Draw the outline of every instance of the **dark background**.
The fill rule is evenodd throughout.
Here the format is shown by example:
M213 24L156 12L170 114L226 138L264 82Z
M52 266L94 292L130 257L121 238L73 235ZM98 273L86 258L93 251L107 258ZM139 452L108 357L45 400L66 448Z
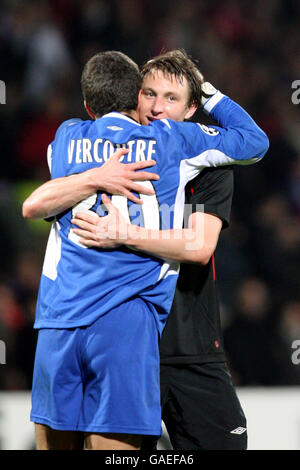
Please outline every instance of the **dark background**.
M182 47L196 60L206 79L245 107L267 134L270 140L270 150L262 162L251 167L235 169L235 190L230 228L222 233L216 254L216 261L226 350L235 385L300 385L300 366L292 363L293 341L300 338L300 116L300 106L291 84L300 78L300 2L293 0L245 0L241 1L151 0L58 0L46 1L2 0L0 4L0 79L6 83L6 104L0 104L0 138L1 160L0 189L0 339L6 343L6 365L0 365L0 390L30 390L36 334L32 329L37 291L49 228L45 221L25 221L21 214L22 202L35 187L49 178L46 160L46 150L59 124L70 117L87 117L82 106L80 76L83 65L94 53L108 49L122 50L140 64L163 51ZM197 118L204 120L199 112Z

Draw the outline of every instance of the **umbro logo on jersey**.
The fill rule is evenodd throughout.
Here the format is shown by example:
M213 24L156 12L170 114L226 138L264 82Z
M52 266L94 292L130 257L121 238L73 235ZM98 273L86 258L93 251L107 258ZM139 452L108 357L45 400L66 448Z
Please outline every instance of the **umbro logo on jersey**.
M243 434L246 430L246 428L240 427L237 428L229 432L233 434L239 434L237 435Z
M114 131L123 130L123 128L116 126L109 126L106 128L113 130Z
M203 131L204 132L209 135L213 136L219 134L219 131L217 129L210 127L207 126L202 124L199 124L201 128Z

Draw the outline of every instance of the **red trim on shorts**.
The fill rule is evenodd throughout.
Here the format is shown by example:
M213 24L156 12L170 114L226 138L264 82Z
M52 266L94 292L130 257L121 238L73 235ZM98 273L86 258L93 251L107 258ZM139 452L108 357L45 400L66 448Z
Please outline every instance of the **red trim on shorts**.
M215 258L213 253L212 258L212 262L213 274L213 278L214 282L216 280L215 269Z

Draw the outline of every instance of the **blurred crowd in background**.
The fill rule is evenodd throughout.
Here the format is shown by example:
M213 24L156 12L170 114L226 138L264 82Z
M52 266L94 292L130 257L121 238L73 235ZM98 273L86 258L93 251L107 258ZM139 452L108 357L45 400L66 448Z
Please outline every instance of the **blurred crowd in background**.
M23 219L21 213L22 202L34 188L49 178L45 152L61 121L76 116L86 119L81 97L80 78L83 65L94 53L109 49L121 50L141 65L152 56L166 50L183 48L196 60L206 79L245 107L267 134L270 140L270 150L263 161L251 167L235 168L235 189L230 227L222 233L216 253L216 267L219 284L225 347L234 382L237 386L300 385L300 365L292 364L293 342L300 337L300 106L292 103L292 82L300 78L299 44L300 4L297 0L244 0L238 1L156 0L2 0L0 4L0 79L6 83L6 105L0 105L0 137L1 159L0 193L0 338L6 345L6 365L0 365L0 390L30 390L36 335L33 326L36 298L49 227L45 221L34 222ZM199 112L197 118L205 123L205 117Z

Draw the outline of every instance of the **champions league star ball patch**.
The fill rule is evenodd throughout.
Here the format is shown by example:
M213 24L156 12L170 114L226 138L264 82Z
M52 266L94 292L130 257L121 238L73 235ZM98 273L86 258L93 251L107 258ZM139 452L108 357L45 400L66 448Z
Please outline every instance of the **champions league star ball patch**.
M217 129L210 127L207 126L203 124L199 124L199 125L203 131L204 132L208 135L214 136L220 133L219 132Z

